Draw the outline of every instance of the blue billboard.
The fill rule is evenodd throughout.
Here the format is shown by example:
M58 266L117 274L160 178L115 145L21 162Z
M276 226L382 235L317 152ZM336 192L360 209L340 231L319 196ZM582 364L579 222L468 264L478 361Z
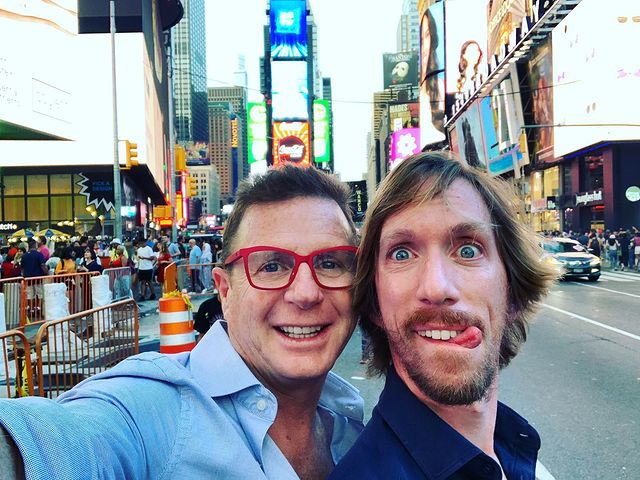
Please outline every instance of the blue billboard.
M306 0L271 0L270 5L270 27L271 57L274 59L303 59L307 57L308 48L307 35L306 8Z

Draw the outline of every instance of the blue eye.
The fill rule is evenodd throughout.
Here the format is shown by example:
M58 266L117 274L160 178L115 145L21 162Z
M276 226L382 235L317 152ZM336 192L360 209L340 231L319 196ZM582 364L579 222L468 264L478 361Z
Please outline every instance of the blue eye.
M458 249L458 253L461 258L466 259L473 259L481 254L481 250L477 246L473 245L464 245Z
M410 252L407 249L403 248L399 248L392 250L390 256L393 260L398 261L403 261L409 259L411 256Z

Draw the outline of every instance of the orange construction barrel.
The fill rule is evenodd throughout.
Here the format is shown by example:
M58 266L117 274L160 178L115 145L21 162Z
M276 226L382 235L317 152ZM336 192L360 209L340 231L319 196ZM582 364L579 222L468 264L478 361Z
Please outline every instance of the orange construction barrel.
M160 353L178 353L192 350L196 345L194 328L190 313L184 300L180 297L170 297L159 299L160 325Z

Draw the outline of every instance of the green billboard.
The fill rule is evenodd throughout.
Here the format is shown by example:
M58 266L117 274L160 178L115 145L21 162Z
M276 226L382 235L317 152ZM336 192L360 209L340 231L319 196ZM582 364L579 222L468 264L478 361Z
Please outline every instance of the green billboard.
M331 111L330 102L327 100L313 100L313 127L314 141L313 146L314 160L316 163L329 162L331 158L331 143L330 138L331 134L330 127Z

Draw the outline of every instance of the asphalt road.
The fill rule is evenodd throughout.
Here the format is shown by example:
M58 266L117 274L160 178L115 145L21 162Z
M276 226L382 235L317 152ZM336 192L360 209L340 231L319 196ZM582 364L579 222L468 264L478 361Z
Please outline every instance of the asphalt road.
M624 272L604 272L599 282L575 281L558 283L545 301L532 326L528 340L521 352L501 374L500 399L525 416L542 436L542 447L539 459L553 477L559 480L590 479L619 480L640 478L640 274ZM359 388L365 400L365 419L369 418L383 384L383 379L366 377L364 368L360 363L360 336L357 330L333 370Z

